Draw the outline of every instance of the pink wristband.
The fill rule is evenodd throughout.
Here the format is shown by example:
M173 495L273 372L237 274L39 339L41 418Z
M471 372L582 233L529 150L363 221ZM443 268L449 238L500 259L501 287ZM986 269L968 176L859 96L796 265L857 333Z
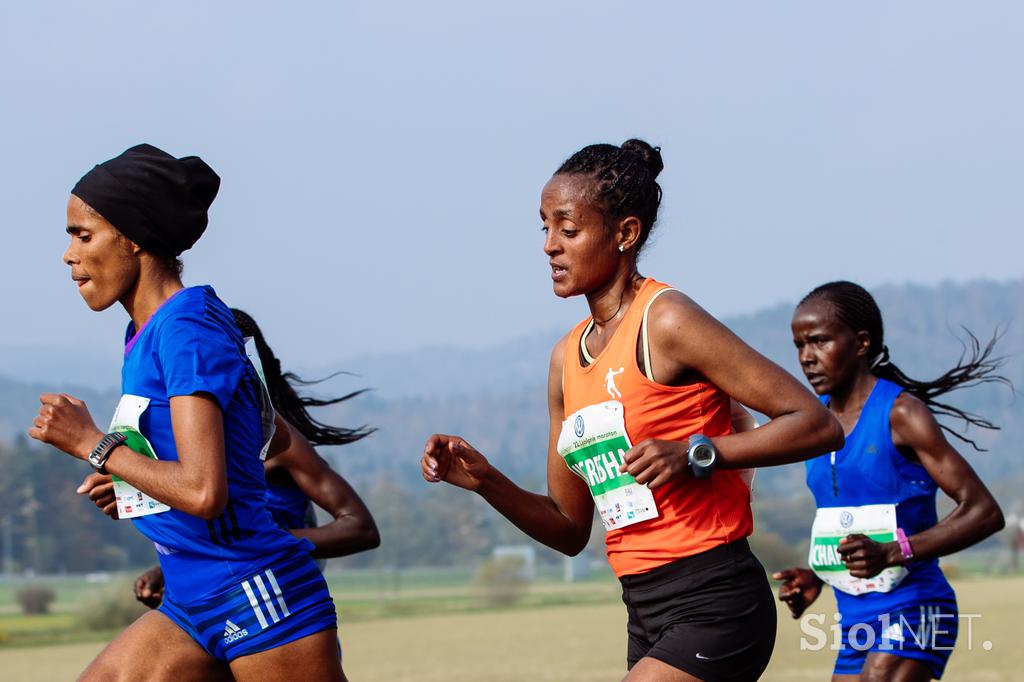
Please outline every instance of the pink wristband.
M910 562L914 556L912 547L903 529L898 527L896 530L896 538L900 548L901 554L904 559L904 563Z

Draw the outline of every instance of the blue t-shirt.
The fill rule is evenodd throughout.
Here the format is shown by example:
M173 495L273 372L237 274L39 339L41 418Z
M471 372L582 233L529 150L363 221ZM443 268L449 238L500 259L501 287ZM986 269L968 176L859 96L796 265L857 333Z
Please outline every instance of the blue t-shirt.
M209 286L183 288L164 303L137 334L133 324L128 323L121 393L147 397L150 401L138 424L161 460L178 460L171 422L169 398L204 393L215 399L223 413L228 502L221 516L209 521L175 509L132 520L136 527L156 545L169 594L180 604L216 595L235 586L239 581L277 559L314 550L310 541L296 538L277 526L265 506L266 486L260 452L263 443L258 377L245 352L243 340L230 311Z
M814 496L817 507L846 507L895 503L898 527L903 529L908 537L937 524L936 495L938 487L925 468L903 456L892 442L890 416L894 402L903 390L899 385L878 378L862 410L854 429L846 438L844 447L835 453L835 472L828 454L806 461L807 484ZM890 593L872 592L853 596L839 590L833 591L844 623L872 623L883 613L893 613L922 603L955 602L954 592L939 568L937 559L912 562L908 567L908 574ZM821 399L828 405L828 396Z

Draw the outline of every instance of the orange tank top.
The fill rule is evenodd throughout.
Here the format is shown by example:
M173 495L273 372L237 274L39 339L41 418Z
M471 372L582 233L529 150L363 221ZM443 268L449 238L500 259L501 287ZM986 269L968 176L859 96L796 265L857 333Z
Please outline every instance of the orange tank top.
M730 397L708 381L675 387L655 383L640 370L637 361L637 344L646 309L656 294L669 286L647 278L606 347L585 367L581 358L581 341L592 320L588 317L575 327L567 339L563 368L563 419L585 407L611 401L621 401L628 440L634 445L648 439L683 441L697 432L712 437L731 433ZM658 513L657 517L621 528L614 528L606 532L607 556L616 576L643 573L683 557L694 555L750 535L753 528L749 489L737 471L718 469L709 479L699 480L689 477L671 481L652 490Z

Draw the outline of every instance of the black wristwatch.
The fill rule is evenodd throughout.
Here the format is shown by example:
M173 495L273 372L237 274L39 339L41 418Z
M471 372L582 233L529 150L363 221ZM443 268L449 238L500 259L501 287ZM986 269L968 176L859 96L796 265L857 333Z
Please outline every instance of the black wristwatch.
M688 461L693 477L700 479L710 477L717 457L717 451L711 439L701 434L694 434L688 438Z
M88 461L100 474L107 474L105 464L115 448L125 443L127 439L127 434L122 432L107 433L92 451L88 457Z

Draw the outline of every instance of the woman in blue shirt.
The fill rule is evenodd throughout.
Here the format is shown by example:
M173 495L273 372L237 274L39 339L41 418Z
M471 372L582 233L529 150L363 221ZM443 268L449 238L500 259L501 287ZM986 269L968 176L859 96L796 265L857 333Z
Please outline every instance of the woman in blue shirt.
M779 594L797 619L818 596L824 581L832 584L841 616L842 638L832 680L837 681L897 680L915 682L941 677L957 637L958 613L954 592L940 570L937 559L977 543L1003 527L1003 516L993 497L964 458L947 442L942 429L967 442L974 443L937 422L934 414L953 416L978 427L995 428L989 421L938 401L939 396L962 385L1007 381L995 373L1001 362L991 357L994 341L982 349L973 336L973 357L930 383L911 380L891 361L884 343L881 313L871 294L856 284L841 281L822 285L806 296L795 311L791 325L800 365L809 383L842 424L846 437L844 448L807 461L807 480L818 509L812 531L810 569L793 568L774 575L784 581ZM957 505L939 521L935 497L940 487Z
M358 391L333 399L316 399L300 395L291 383L306 384L294 374L283 372L279 362L254 319L243 311L232 308L231 313L244 338L253 338L271 400L279 417L278 428L286 430L289 441L282 451L269 453L264 465L267 484L267 507L278 526L296 536L310 540L315 547L313 557L321 559L351 555L377 547L380 542L379 532L371 514L354 489L317 454L314 446L346 445L369 435L373 429L331 426L317 421L306 409L337 404L362 393ZM136 599L153 608L159 605L163 597L164 579L160 566L156 566L142 574L134 583ZM114 499L109 482L93 487L87 479L90 497L107 513L114 513ZM332 520L320 527L315 522L313 503L331 514Z
M175 158L149 145L139 145L94 168L75 185L67 209L70 244L63 257L86 304L97 312L120 302L128 314L121 399L108 435L98 428L83 402L65 394L46 394L30 435L119 478L119 511L155 544L167 583L161 610L145 614L116 638L83 673L82 680L218 679L228 666L235 680L276 679L344 680L338 656L335 609L322 576L310 555L314 545L277 527L265 506L266 489L262 459L272 432L273 413L231 314L209 286L183 287L179 255L197 241L207 226L207 211L219 188L219 177L198 157Z

